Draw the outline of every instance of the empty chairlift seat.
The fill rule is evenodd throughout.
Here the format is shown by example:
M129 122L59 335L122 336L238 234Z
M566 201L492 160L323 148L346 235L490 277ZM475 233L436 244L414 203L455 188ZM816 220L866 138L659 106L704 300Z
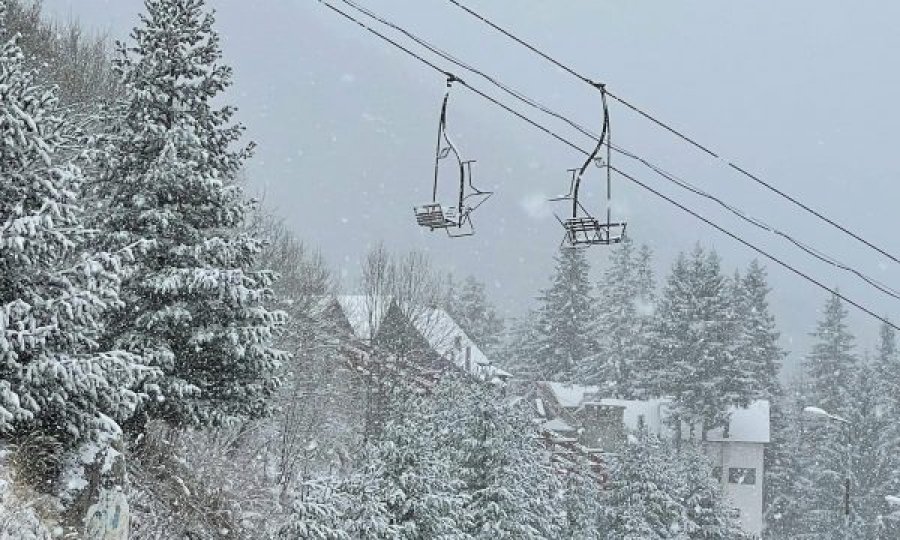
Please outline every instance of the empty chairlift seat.
M431 229L446 229L452 227L457 227L460 225L458 208L454 207L444 207L438 203L429 203L414 208L416 220L418 225Z
M563 224L565 231L565 244L574 247L597 245L607 245L621 243L624 238L626 223L615 223L601 222L593 216L581 216L564 220Z

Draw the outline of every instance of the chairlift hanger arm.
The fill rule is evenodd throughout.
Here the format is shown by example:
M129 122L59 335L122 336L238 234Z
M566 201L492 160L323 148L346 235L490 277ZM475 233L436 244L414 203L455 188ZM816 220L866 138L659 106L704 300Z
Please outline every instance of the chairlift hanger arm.
M606 90L604 84L598 83L594 85L600 90L602 103L603 117L603 125L596 145L583 164L577 171L575 175L572 191L573 200L572 211L572 217L576 218L579 205L578 200L581 178L591 163L595 161L599 152L606 142L610 121Z
M462 214L462 206L465 193L466 171L466 165L461 156L456 146L450 138L447 132L447 111L450 93L453 83L462 80L451 73L445 73L447 80L446 84L447 88L442 103L438 131L434 171L433 196L432 201L437 203L437 195L440 173L440 161L452 153L458 165L459 188L458 197L458 207L460 211L460 217ZM459 224L461 227L462 223L460 220Z

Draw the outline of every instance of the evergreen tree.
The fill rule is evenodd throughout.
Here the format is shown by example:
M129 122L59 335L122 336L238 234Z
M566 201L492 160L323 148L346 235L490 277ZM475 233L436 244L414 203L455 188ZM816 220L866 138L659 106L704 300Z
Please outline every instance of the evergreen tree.
M788 529L795 535L809 535L816 538L841 538L844 533L843 514L844 480L847 470L849 425L803 414L803 407L812 406L821 408L832 414L849 419L857 410L856 379L860 366L854 352L854 339L847 327L847 313L836 294L829 299L813 336L816 340L804 363L805 384L802 388L801 403L793 428L801 433L799 451L796 458L796 473L794 493L800 494L799 501L795 502L794 521Z
M436 396L436 413L431 417L435 431L434 444L442 450L443 460L454 465L453 478L459 478L465 496L464 509L459 519L460 527L466 538L481 539L534 539L559 538L562 512L556 496L561 487L549 463L549 455L536 443L533 425L510 403L502 399L497 390L488 385L477 385L459 381L443 383Z
M340 530L348 534L351 539L358 540L394 540L399 533L397 525L392 522L388 506L388 497L379 481L377 462L366 463L365 468L360 472L340 481L335 488L333 497L346 500L340 519Z
M882 324L879 335L879 339L874 364L874 374L878 384L878 393L881 397L880 404L886 414L890 414L896 417L900 417L900 355L898 355L895 329L887 324Z
M543 291L540 296L535 329L536 333L535 353L537 357L540 377L549 380L572 381L577 378L576 370L585 364L596 349L596 337L594 325L594 308L591 287L588 276L589 266L582 249L562 248L556 258L556 267L551 286Z
M468 276L459 288L454 287L451 282L446 303L446 311L466 333L485 353L490 354L498 350L503 334L503 322L487 298L484 285L472 276Z
M735 279L735 296L732 303L737 329L735 354L739 361L747 366L748 378L744 382L750 385L750 391L753 397L772 400L777 399L781 391L778 376L779 369L784 353L778 344L779 336L774 317L770 312L767 297L770 291L764 267L754 260L750 265L745 276L741 280Z
M347 506L347 501L341 492L336 489L335 482L327 478L322 482L308 481L302 487L302 493L293 503L287 520L277 528L274 537L280 540L294 540L298 539L313 540L351 540L351 536L344 529L344 512Z
M851 455L851 508L854 524L854 538L866 539L897 538L900 531L896 522L883 521L882 516L887 516L892 511L884 496L900 492L900 452L900 428L897 424L897 417L888 413L884 408L875 366L866 363L859 368L853 379L851 394L854 400L847 419L852 423L844 428L851 430L849 442L838 437L837 443L844 445L849 443Z
M146 0L147 13L132 34L133 45L122 50L117 62L127 94L120 118L99 154L104 172L103 185L107 209L101 223L107 245L120 246L139 240L153 240L154 246L130 267L121 292L125 305L111 318L107 341L144 357L147 363L164 371L162 380L139 388L154 395L135 418L133 428L138 431L148 418L160 418L177 425L216 424L235 416L264 414L269 408L268 397L275 386L272 372L284 355L270 346L274 328L283 322L283 314L265 309L273 279L271 272L250 270L262 243L252 236L238 232L248 208L234 183L250 148L231 149L242 134L242 126L230 123L234 108L214 105L222 91L230 85L231 70L221 63L220 41L203 0Z
M582 382L604 386L604 394L628 399L634 395L635 377L634 370L637 363L646 353L645 332L649 323L649 314L653 299L653 277L650 265L650 250L645 246L636 254L634 244L627 239L611 253L611 259L598 286L597 302L599 346L592 358L581 367Z
M395 528L395 538L413 540L428 538L453 538L461 535L455 517L462 513L463 500L458 479L451 477L452 464L443 459L434 443L433 427L429 425L437 412L433 408L434 402L428 397L413 396L397 409L403 410L402 416L386 425L371 459L371 470L378 475L371 480L381 488L390 522Z
M652 250L648 245L643 244L638 251L637 258L637 276L638 310L641 315L647 316L651 315L654 309L656 284L652 264Z
M732 406L746 406L752 397L749 384L752 374L746 365L734 353L735 323L730 298L729 282L721 275L719 257L713 252L707 253L698 245L689 257L679 256L669 277L653 323L646 369L641 370L643 394L673 397L673 421L682 420L700 428L701 436L714 427L727 426L728 408Z
M517 377L527 380L541 380L543 373L543 366L537 351L538 336L537 327L537 313L529 312L524 318L513 320L508 330L506 342L503 346L500 353L502 364L505 368L513 371Z
M746 537L737 518L738 512L726 503L720 484L713 479L711 467L708 459L701 448L688 444L681 447L677 457L678 466L676 471L681 482L678 491L679 500L684 507L687 524L686 530L691 540L738 540Z
M790 393L782 392L770 401L770 425L771 433L770 442L764 450L764 518L765 523L764 538L775 540L794 538L795 528L802 520L802 516L807 506L805 500L809 493L803 489L802 469L803 431L799 422L802 407L798 390L794 389Z
M0 128L4 142L0 150L0 289L0 432L9 435L49 435L69 448L101 431L117 432L116 422L128 417L145 396L133 390L138 381L150 380L153 372L140 364L140 359L116 349L104 349L98 342L105 310L118 304L118 264L139 245L124 246L120 252L92 253L87 249L91 236L84 227L77 195L85 178L76 166L57 162L66 128L59 115L54 91L36 86L34 73L26 69L22 51L13 37L0 45ZM0 5L0 20L5 16L5 5Z
M849 385L853 379L858 363L854 351L854 338L848 328L846 310L838 296L833 295L826 304L816 330L811 334L815 341L803 364L809 381L808 393L806 397L807 405L819 407L834 414L840 415L846 412L851 400Z
M568 538L580 540L600 540L605 538L602 529L602 521L604 514L604 508L602 504L602 493L603 487L600 480L587 464L581 462L575 458L575 465L557 473L563 475L564 488L561 505L565 518L560 530L559 538Z
M642 540L687 539L687 517L684 507L679 500L672 466L667 457L673 451L663 441L644 435L638 439L629 440L613 465L604 503L605 515L602 528L608 540Z

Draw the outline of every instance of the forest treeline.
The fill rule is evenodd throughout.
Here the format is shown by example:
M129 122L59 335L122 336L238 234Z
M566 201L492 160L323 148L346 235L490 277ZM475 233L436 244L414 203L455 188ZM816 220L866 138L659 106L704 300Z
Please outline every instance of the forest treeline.
M786 356L768 300L770 289L765 269L755 260L744 270L727 275L717 254L700 246L678 256L660 288L655 284L651 249L626 242L613 251L596 281L583 251L561 250L550 284L539 294L536 308L513 324L503 355L510 370L541 380L556 380L601 386L603 395L629 399L671 397L673 418L698 427L699 432L680 435L702 438L709 429L727 426L727 411L761 398L770 401L771 442L765 448L764 498L765 516L764 539L845 538L845 478L850 477L850 537L883 540L897 537L900 512L886 499L900 492L900 393L900 360L893 326L881 324L879 342L860 352L850 331L848 314L838 295L828 299L819 313L810 350L802 357L800 373L793 381L783 381L779 370ZM850 423L827 422L803 411L814 406Z

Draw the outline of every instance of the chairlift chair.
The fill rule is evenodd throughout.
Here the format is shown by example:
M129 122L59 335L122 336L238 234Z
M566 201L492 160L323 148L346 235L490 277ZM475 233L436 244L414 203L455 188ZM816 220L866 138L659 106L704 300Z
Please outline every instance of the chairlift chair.
M417 224L430 230L444 230L451 237L474 236L475 230L470 215L494 193L477 189L472 182L472 164L474 160L463 161L456 147L448 136L446 129L446 113L450 89L456 77L448 75L447 88L442 104L438 132L434 171L433 196L431 202L413 208ZM445 206L437 201L440 161L452 155L458 165L459 186L457 206Z
M602 222L592 216L581 216L573 218L569 218L563 221L563 226L565 230L565 236L562 243L568 247L584 247L596 245L608 245L621 243L625 237L626 223L618 223Z
M604 85L597 85L601 92L603 105L603 126L597 145L580 168L568 170L572 175L569 193L564 196L552 199L551 201L567 200L572 202L571 217L564 219L557 218L563 227L565 234L561 244L566 247L575 248L603 245L619 244L624 240L627 224L623 222L613 222L611 216L611 170L610 165L611 149L609 139L609 115ZM591 163L606 169L607 195L606 222L604 222L592 215L579 201L579 190L582 178ZM606 145L606 160L596 157L603 145Z

